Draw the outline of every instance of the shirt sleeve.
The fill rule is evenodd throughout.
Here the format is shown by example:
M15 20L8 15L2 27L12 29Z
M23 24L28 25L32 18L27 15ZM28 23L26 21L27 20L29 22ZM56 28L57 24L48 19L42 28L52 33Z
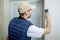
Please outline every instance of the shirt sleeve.
M29 37L41 38L44 32L44 29L42 28L40 28L35 25L32 25L28 28L27 35Z

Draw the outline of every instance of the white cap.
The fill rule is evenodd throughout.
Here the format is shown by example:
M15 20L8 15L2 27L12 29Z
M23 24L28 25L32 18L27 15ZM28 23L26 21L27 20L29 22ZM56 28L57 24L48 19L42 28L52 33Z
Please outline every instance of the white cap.
M18 8L21 14L22 13L23 13L30 9L35 9L37 7L35 5L31 5L29 2L23 2L19 4Z

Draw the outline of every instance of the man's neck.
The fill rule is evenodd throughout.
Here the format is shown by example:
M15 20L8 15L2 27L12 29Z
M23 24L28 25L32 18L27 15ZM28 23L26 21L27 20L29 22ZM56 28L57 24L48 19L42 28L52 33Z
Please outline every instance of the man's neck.
M20 16L23 17L24 19L28 19L27 18L26 16Z

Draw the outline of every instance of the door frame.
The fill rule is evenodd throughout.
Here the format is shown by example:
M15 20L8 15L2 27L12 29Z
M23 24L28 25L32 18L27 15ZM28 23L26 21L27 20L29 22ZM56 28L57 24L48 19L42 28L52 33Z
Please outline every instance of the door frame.
M41 11L39 12L41 12L40 19L40 27L44 28L45 26L45 17L44 6L44 0L40 0L40 1L41 8L40 6ZM11 4L23 2L25 1L11 1ZM45 40L45 36L43 35L41 39L40 37L41 40ZM32 2L39 2L39 1L29 1ZM11 14L12 16L12 11L10 15L11 16L10 20L12 18Z
M2 39L5 40L6 36L7 33L6 32L8 32L7 30L8 30L8 24L11 19L11 2L13 2L11 0L4 0L2 2L3 5L2 5L3 6L2 9L3 11L2 12L4 13L2 14L3 16L0 17L3 17L3 19L1 19L3 21L1 22L3 25L1 25L1 29L5 31L2 31L2 32L6 31L5 33L3 33L3 38ZM40 17L40 26L43 27L45 26L44 0L40 0L40 4L41 4L41 17ZM45 36L42 37L42 40L45 40ZM7 13L7 10L4 9L9 9ZM6 1L9 3L7 4ZM7 29L4 28L6 27ZM8 6L8 5L10 5ZM5 18L7 18L5 19ZM8 20L6 21L6 20ZM6 7L7 6L7 7ZM6 8L5 7L6 7ZM8 7L8 8L7 7ZM6 16L7 15L7 16ZM2 35L1 35L2 36Z

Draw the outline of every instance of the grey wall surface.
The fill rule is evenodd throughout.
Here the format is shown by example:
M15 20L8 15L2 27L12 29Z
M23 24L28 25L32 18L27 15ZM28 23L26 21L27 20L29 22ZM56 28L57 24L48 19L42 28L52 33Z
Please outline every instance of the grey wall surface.
M60 0L45 0L45 8L48 8L49 9L49 13L51 18L51 33L45 36L45 40L60 40Z

